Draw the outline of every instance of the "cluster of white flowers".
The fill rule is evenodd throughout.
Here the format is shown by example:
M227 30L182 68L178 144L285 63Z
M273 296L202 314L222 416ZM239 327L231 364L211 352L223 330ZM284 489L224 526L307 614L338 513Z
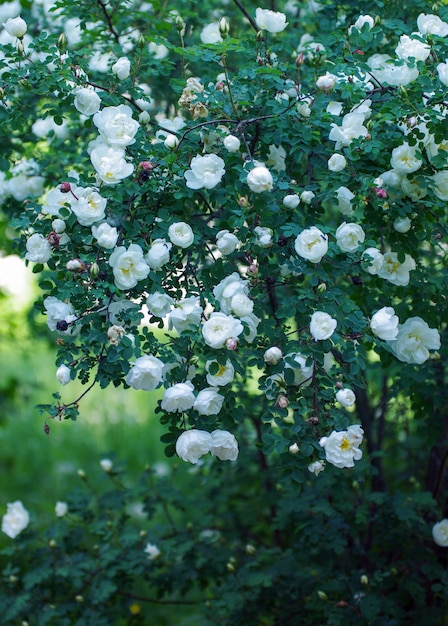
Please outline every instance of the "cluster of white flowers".
M192 464L196 464L201 457L210 452L214 456L221 460L236 461L239 451L237 441L233 434L224 430L216 430L210 433L199 429L192 429L182 433L176 443L176 452L181 459Z

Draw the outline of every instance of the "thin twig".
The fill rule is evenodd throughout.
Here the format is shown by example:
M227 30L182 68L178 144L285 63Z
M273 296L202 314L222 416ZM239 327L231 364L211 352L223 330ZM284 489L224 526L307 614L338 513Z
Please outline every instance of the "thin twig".
M258 34L259 30L259 29L255 21L245 8L239 1L240 0L233 0L236 5L241 11L245 16L247 18L251 25Z

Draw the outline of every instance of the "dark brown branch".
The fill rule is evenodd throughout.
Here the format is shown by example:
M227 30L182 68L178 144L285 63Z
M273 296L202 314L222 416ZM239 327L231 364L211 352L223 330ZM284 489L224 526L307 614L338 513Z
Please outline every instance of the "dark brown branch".
M109 32L111 33L115 40L118 44L120 43L119 38L119 36L113 25L111 17L108 12L105 3L101 0L97 0L97 2L105 18L108 28Z
M245 8L239 1L240 0L233 0L235 4L240 10L248 20L254 30L258 33L259 29L255 21Z

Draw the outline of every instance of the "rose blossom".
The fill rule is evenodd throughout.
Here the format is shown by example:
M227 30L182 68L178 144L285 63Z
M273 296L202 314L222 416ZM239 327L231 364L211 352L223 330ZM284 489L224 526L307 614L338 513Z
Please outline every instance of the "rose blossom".
M176 245L182 248L187 248L193 243L194 239L194 234L192 228L187 223L183 222L178 222L171 224L168 230L168 235L173 245Z
M101 180L106 184L110 185L119 183L122 179L131 175L134 170L134 166L125 160L125 151L118 147L110 146L106 144L100 144L91 151L90 156L92 164Z
M220 31L220 25L219 21L214 23L211 23L205 26L202 30L200 34L200 38L202 43L206 44L210 44L221 43L223 40Z
M105 107L94 115L93 121L103 139L109 144L123 148L135 142L135 135L140 126L138 122L132 118L132 109L127 105L122 105Z
M355 196L351 190L344 186L340 186L336 191L338 202L338 209L341 214L345 216L351 216L354 212L351 202Z
M308 467L308 471L315 474L316 476L320 475L318 474L323 471L325 467L325 461L321 461L319 460L311 463Z
M242 324L238 319L220 312L214 312L204 324L202 328L202 332L205 343L212 348L223 348L228 339L235 339L243 332L244 328Z
M448 23L441 20L441 18L433 14L425 14L421 13L417 19L417 26L420 33L424 35L429 34L436 35L442 37L446 37L448 34Z
M84 188L76 187L76 197L71 202L71 207L76 216L79 223L84 226L90 226L94 223L102 220L105 216L105 211L107 204L107 199L100 195L95 189L90 187Z
M314 364L312 361L311 365L306 365L307 361L307 357L298 352L294 354L287 354L285 358L285 369L292 368L293 369L294 375L293 385L300 386L306 387L311 384L314 370ZM293 359L293 364L288 363L287 360L290 360Z
M344 156L338 153L334 153L330 158L327 163L329 170L335 172L339 172L343 170L346 166L347 162Z
M392 307L383 307L373 315L370 323L370 327L373 333L382 340L390 341L396 339L398 332L399 319Z
M213 387L220 386L225 386L233 380L235 372L234 368L230 360L226 360L226 364L224 366L215 360L208 360L206 363L206 379L209 385ZM212 375L210 371L212 364L216 364L218 367L217 371Z
M7 504L7 512L2 519L2 531L8 536L13 539L23 530L29 525L29 513L24 507L21 501L15 501L15 502Z
M336 394L336 399L342 406L347 407L351 407L355 404L356 398L355 394L352 390L347 388L343 388L338 390Z
M218 393L218 387L211 387L201 390L198 394L194 402L193 408L201 415L217 415L221 410L225 397Z
M305 204L310 204L315 196L314 192L310 190L305 190L301 193L300 198L301 202Z
M40 263L42 264L47 262L51 257L52 253L51 246L48 240L42 235L38 233L35 233L27 239L26 246L27 252L25 256L26 259L32 262Z
M66 515L68 511L68 507L67 503L61 501L57 501L55 507L55 515L58 517L63 517Z
M277 346L272 346L266 350L263 357L265 362L269 364L275 365L283 358L283 354L279 347L275 347Z
M314 263L319 263L328 250L328 237L320 230L317 227L313 226L302 231L297 237L295 241L295 249L298 255Z
M409 284L410 276L410 272L416 268L416 264L413 258L409 255L405 253L405 259L403 263L399 262L397 253L393 252L386 252L383 256L383 261L379 270L378 271L378 276L398 286L406 286Z
M176 441L176 453L183 461L195 464L197 463L200 457L211 451L213 441L210 433L206 431L196 429L192 429L182 433Z
M249 172L247 176L247 183L251 191L255 193L261 193L267 191L271 191L273 186L273 179L272 175L268 169L263 165L258 165Z
M217 233L216 238L216 244L219 251L225 256L226 256L234 252L236 248L240 243L238 239L235 235L231 233L227 230L222 230Z
M359 448L363 438L363 428L359 425L352 425L345 431L334 431L327 437L321 438L319 443L324 448L327 461L339 468L350 467L354 467L354 461L362 459L362 452Z
M441 170L432 176L431 178L434 184L433 190L436 197L443 201L448 201L448 170ZM447 86L448 84L448 74L447 76ZM448 70L448 63L447 68Z
M222 460L236 461L239 452L238 447L238 443L234 435L227 431L223 430L216 430L211 433L212 441L211 454Z
M390 162L391 167L397 172L403 174L408 174L417 171L422 165L423 161L417 157L417 148L413 146L409 146L406 142L392 150L392 154Z
M19 38L23 38L27 31L27 25L25 21L19 16L13 18L9 18L3 25L6 31L10 36Z
M268 9L257 8L256 13L255 20L257 25L261 30L265 30L273 34L278 33L284 30L288 24L286 21L286 15L280 12L276 12Z
M325 340L331 337L335 330L337 325L337 321L328 314L324 312L318 311L312 314L310 325L310 331L315 341Z
M184 330L190 330L199 325L202 316L203 310L200 304L199 298L195 296L191 296L176 303L169 314L168 321L168 328L170 329L174 328L180 335Z
M182 383L177 383L166 389L161 404L162 411L170 412L183 412L192 408L195 402L194 387L190 380Z
M417 315L416 317L408 318L403 325L398 325L398 333L395 341L389 341L389 344L396 357L401 361L412 364L423 364L429 357L429 350L439 350L441 345L440 335L437 329L431 329L425 321Z
M151 543L147 543L145 547L144 551L150 561L154 561L155 560L159 557L161 553L157 546L156 545Z
M448 547L448 519L444 519L434 525L432 529L432 535L435 543L442 547Z
M372 275L376 275L380 270L383 264L384 257L382 253L378 249L370 247L365 250L362 255L362 261L368 261L370 265L363 264L363 268Z
M396 231L403 234L409 231L411 227L411 221L408 217L405 217L401 218L396 218L393 223L393 226Z
M112 71L117 77L120 81L128 78L130 74L131 65L130 60L126 57L120 57L112 66Z
M130 386L137 390L153 391L158 386L162 379L164 363L157 358L151 355L143 355L134 362L126 376L126 383Z
M170 296L163 292L156 292L149 295L146 300L146 304L151 315L162 318L170 312L172 304L175 302Z
M225 173L224 160L215 154L208 154L204 156L197 155L191 159L190 166L191 169L183 173L186 180L186 186L191 189L197 190L202 188L211 189L221 182L221 180Z
M102 247L106 249L113 249L116 245L118 238L118 232L116 227L110 226L106 221L98 225L92 225L91 229L93 237L97 240L97 244Z
M231 135L227 135L223 140L223 144L227 151L232 153L236 152L240 149L241 143L237 136Z
M428 57L431 51L431 49L429 45L418 40L412 38L404 34L400 38L399 43L395 50L397 57L406 61L413 57L418 61L425 61Z
M350 26L348 30L349 34L351 34L354 28L360 32L366 23L368 27L367 30L370 30L374 25L374 18L369 15L360 15L357 19L354 24Z
M75 92L74 105L77 110L82 114L88 116L93 115L98 112L101 104L101 100L99 95L95 92L93 88L89 87L78 87Z
M357 250L360 243L364 242L365 238L365 234L361 226L354 223L349 223L343 222L338 228L335 233L337 244L342 251L347 252L353 252Z
M172 243L167 243L165 239L157 239L153 241L145 258L149 266L152 270L157 271L161 269L165 264L169 262L170 258L170 251L172 247Z
M68 368L65 364L61 364L58 368L56 372L56 378L58 382L62 385L65 385L69 383L71 379L70 375L71 371L69 367Z
M111 473L113 468L113 464L112 460L108 459L109 458L105 458L100 460L100 465L104 472L109 473Z
M265 248L272 246L273 231L271 228L259 226L254 227L254 232L257 238L257 243L260 247Z
M300 197L296 194L289 194L284 197L282 202L285 207L289 209L293 209L297 207L300 203Z
M329 72L326 72L326 74L318 77L316 81L316 87L322 91L329 93L334 87L337 81L337 77Z
M76 319L76 316L74 310L71 304L62 302L53 296L48 296L43 302L47 316L47 325L51 331L59 330L58 326L60 323L64 323L68 326L65 331L59 331L69 335L72 331L70 324Z
M448 86L448 60L444 61L446 62L440 63L436 67L439 79L444 85Z
M109 264L113 269L115 285L120 289L125 290L131 289L137 285L138 281L145 279L148 275L150 269L143 256L143 252L141 248L138 244L130 244L127 250L124 245L117 247L111 255L109 259Z

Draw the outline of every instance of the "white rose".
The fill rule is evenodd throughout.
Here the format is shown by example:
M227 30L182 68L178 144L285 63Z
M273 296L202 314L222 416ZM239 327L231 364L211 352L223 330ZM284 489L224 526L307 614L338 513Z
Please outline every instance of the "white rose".
M76 90L75 94L74 103L75 108L82 114L88 116L93 115L98 112L101 104L101 100L99 95L95 92L93 88L80 87Z
M355 394L352 390L347 388L344 388L337 391L336 396L336 400L344 407L351 407L355 404L356 398Z
M409 255L405 253L405 259L403 263L399 262L397 253L393 252L386 252L383 256L383 261L379 270L378 271L378 276L398 286L406 286L409 284L410 276L410 272L416 268L416 264L413 258Z
M337 321L328 314L324 312L318 311L312 314L310 325L310 331L315 341L325 340L331 337L335 330L337 326Z
M220 430L214 430L211 434L212 441L211 454L222 460L236 461L239 452L238 447L238 443L234 435L227 431Z
M231 313L231 299L238 293L248 294L248 280L242 280L237 272L234 272L220 281L213 289L213 294L219 302L221 310L225 313Z
M334 123L331 123L331 130L329 134L329 139L336 142L335 145L336 150L350 145L353 139L368 135L368 130L364 125L365 117L364 113L354 112L345 115L342 120L341 127Z
M56 372L56 378L58 382L62 385L64 385L68 384L71 380L71 375L70 377L71 371L69 367L68 368L65 364L61 364L63 365L59 366Z
M446 37L448 34L448 23L441 20L441 18L433 14L423 14L423 13L418 16L417 21L417 26L420 33L424 35L429 34L436 35L442 37Z
M299 353L294 354L290 354L286 355L285 359L293 359L293 363L291 366L287 361L285 364L285 368L289 368L293 369L294 373L294 380L293 384L297 386L301 385L305 387L309 386L311 383L314 370L314 364L306 365L307 357Z
M319 263L328 250L328 237L320 230L317 227L313 226L302 231L296 238L294 246L298 255L314 263Z
M76 191L76 197L71 202L71 207L76 216L79 223L84 226L90 226L94 223L101 220L105 217L105 211L107 204L107 199L102 196L94 189L90 187L83 189L77 186Z
M243 318L253 312L254 303L248 296L241 292L239 292L232 297L230 304L230 308L231 312L238 317Z
M287 194L283 199L283 204L286 208L291 209L293 209L297 207L300 203L300 197L296 194Z
M301 193L300 198L301 202L305 204L310 204L312 200L315 196L315 193L309 190L305 190Z
M327 163L328 167L329 170L335 172L339 172L343 170L346 166L347 162L344 156L340 154L336 153L330 157L330 158Z
M200 304L199 298L195 296L191 296L176 303L174 307L171 311L168 318L168 327L171 331L173 327L180 334L186 330L190 330L200 324L203 310Z
M157 358L151 355L144 355L138 358L131 365L131 367L125 378L127 384L137 390L153 391L158 386L162 379L164 363Z
M38 233L35 233L27 239L26 246L27 252L25 256L26 259L32 262L41 263L46 263L51 257L52 253L51 246L47 239L42 235Z
M145 258L150 268L155 271L160 270L165 264L169 262L170 258L170 251L172 247L172 244L165 241L165 239L157 239L153 241Z
M442 170L433 175L431 178L434 184L433 190L435 195L442 201L448 201L448 170Z
M375 54L366 61L372 71L372 74L377 81L387 83L393 86L405 86L414 81L419 75L419 71L417 67L410 67L406 64L398 65L394 65L392 58L388 55L382 54Z
M211 189L221 182L221 180L225 173L224 160L215 154L208 154L204 156L196 155L190 162L190 169L183 174L186 180L186 186L191 189L197 190L202 188Z
M360 15L357 19L354 24L349 27L349 34L351 34L354 28L355 30L361 31L364 25L368 26L367 30L370 30L374 25L374 18L369 15Z
M275 365L276 364L283 358L283 354L279 347L275 347L277 346L272 346L266 350L263 356L265 362L269 364Z
M399 173L404 174L412 173L418 170L422 165L423 161L417 157L417 148L404 143L393 150L390 162L392 168Z
M345 216L351 216L354 212L351 202L355 196L347 187L342 186L337 189L336 193L338 201L338 208L341 214Z
M228 135L223 139L223 144L226 149L227 150L232 153L236 152L240 149L241 143L237 136L232 135Z
M327 106L325 111L332 115L337 116L341 115L343 108L343 103L338 101L330 101Z
M210 347L215 348L223 348L228 339L235 339L243 332L244 328L241 322L237 319L220 312L213 312L210 317L203 325L202 332L205 343Z
M393 226L396 231L403 234L409 231L411 227L411 223L412 224L410 219L406 217L402 218L396 218L393 223Z
M326 74L318 77L315 84L317 88L325 92L331 91L334 87L337 81L337 77L329 72L326 72Z
M67 334L70 334L72 330L69 325L76 319L74 310L71 304L65 303L50 295L49 297L45 298L43 302L47 316L47 324L50 330L53 331L58 330ZM66 327L61 329L61 326L65 326Z
M223 40L220 31L220 26L219 21L215 23L211 23L205 26L202 30L200 34L200 38L202 43L206 44L210 44L221 43Z
M397 57L406 61L413 57L418 61L425 61L428 57L431 51L431 49L429 45L416 39L413 39L407 35L402 35L395 50Z
M90 153L90 157L92 164L101 180L105 183L110 185L119 183L122 179L131 175L134 170L134 166L125 160L125 152L123 149L103 144L94 148Z
M255 193L261 193L267 191L271 191L273 187L273 178L269 170L263 165L258 165L249 172L247 176L247 183L251 191Z
M115 285L120 289L125 290L131 289L137 285L138 281L145 279L148 275L150 269L143 256L143 252L141 248L138 244L130 244L127 250L123 245L116 248L109 258L109 264L113 269Z
M276 12L268 9L256 8L256 14L255 19L257 26L261 29L274 34L280 32L284 30L288 24L286 21L286 15L280 12Z
M167 412L183 412L192 408L195 402L194 387L190 380L182 383L177 383L166 389L161 404L161 409Z
M9 537L14 539L18 534L28 526L29 522L29 513L24 507L21 501L15 501L15 502L7 504L7 512L2 519L2 531Z
M377 275L381 269L384 259L383 255L379 250L375 248L369 247L363 252L362 256L362 260L369 263L367 266L366 263L363 263L363 268L369 273L373 275Z
M217 233L216 238L216 244L219 251L225 256L226 256L234 252L240 242L236 236L227 230L222 230Z
M257 238L257 243L260 247L265 248L272 246L272 240L273 232L271 228L259 226L254 227L254 232Z
M94 115L93 121L104 140L109 144L123 148L135 142L135 135L139 128L139 123L132 118L132 110L129 106L121 104L122 105L105 107Z
M423 364L429 357L429 350L439 350L441 345L440 335L437 329L431 329L425 321L419 317L413 317L407 319L404 324L398 326L398 333L396 340L389 342L390 347L397 358L404 362L412 364Z
M100 465L104 472L109 473L111 472L113 468L113 464L112 460L108 459L109 458L105 458L100 460Z
M196 429L192 429L182 433L177 440L176 445L176 453L183 461L195 464L197 463L200 457L210 452L212 445L212 438L210 433L206 431Z
M106 222L96 225L92 225L91 231L93 236L97 241L98 245L106 249L112 249L115 247L118 240L118 232L116 227L112 227Z
M179 140L176 136L172 134L168 134L165 139L164 142L165 147L171 150L174 150L179 144Z
M312 110L311 107L314 102L314 100L310 98L302 98L302 99L298 101L296 108L299 115L305 118L309 118L311 115Z
M325 462L323 461L318 460L311 463L308 467L308 471L315 474L316 476L320 475L318 474L323 471L325 467Z
M146 300L146 304L151 315L162 318L170 312L172 304L173 304L175 300L165 293L161 292L156 292L149 295Z
M445 85L448 86L448 61L443 62L445 63L439 63L436 68L438 73L439 80Z
M444 519L434 525L432 529L432 535L435 543L442 547L448 547L448 519Z
M359 448L363 438L363 430L360 425L352 425L345 431L334 431L327 437L320 438L320 445L324 448L327 461L339 468L350 467L354 467L354 461L362 459L362 452Z
M357 250L360 243L363 243L365 239L365 234L361 226L354 223L349 223L343 222L338 228L335 233L337 244L342 251L347 252L353 252Z
M68 510L68 506L66 502L57 501L55 507L55 515L58 517L63 517L67 514Z
M168 235L173 245L176 245L182 248L187 248L193 243L194 239L194 234L192 229L187 223L183 222L178 222L171 224L168 230Z
M154 561L155 560L159 557L161 553L157 546L151 543L147 543L145 547L144 551L150 561Z
M51 225L54 232L58 234L62 234L66 229L66 224L64 220L57 218L53 220Z
M398 332L399 319L392 307L383 307L373 315L370 323L370 327L373 333L382 340L390 341L396 339Z
M13 18L9 18L3 25L6 31L10 36L18 38L22 38L26 34L27 30L27 25L25 21L19 16Z
M131 65L130 60L126 57L120 57L112 66L112 71L117 77L120 81L128 78L130 74Z
M195 400L193 407L200 415L217 415L221 410L225 397L219 394L217 387L211 387L201 390L198 394Z
M226 364L224 366L215 360L208 360L206 363L206 369L207 373L206 377L208 384L213 387L220 386L225 386L233 380L235 372L234 368L230 360L226 360ZM217 369L213 375L210 371L213 364Z

